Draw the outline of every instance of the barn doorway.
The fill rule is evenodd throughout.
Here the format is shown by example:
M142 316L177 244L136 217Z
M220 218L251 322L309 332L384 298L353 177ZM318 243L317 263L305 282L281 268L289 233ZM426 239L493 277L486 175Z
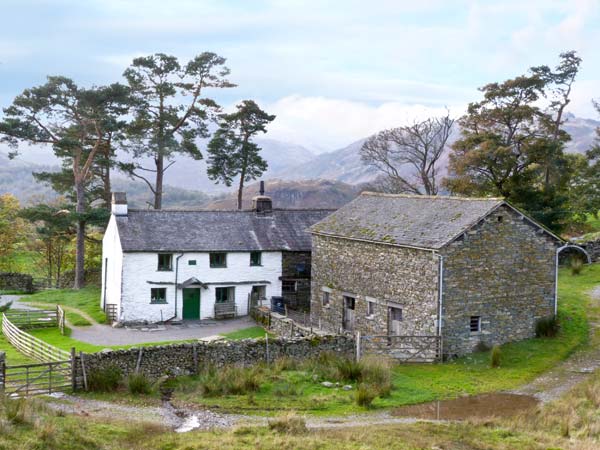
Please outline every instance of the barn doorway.
M348 296L344 296L343 299L344 308L343 311L343 330L347 331L352 332L354 331L355 323L355 306L356 298Z

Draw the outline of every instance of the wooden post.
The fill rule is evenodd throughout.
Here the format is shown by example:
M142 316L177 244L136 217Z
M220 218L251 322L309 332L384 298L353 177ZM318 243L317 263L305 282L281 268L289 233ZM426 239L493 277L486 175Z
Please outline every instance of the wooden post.
M288 317L288 309L287 304L284 304L284 307L285 317Z
M0 396L1 396L5 393L6 375L5 352L0 351Z
M70 355L71 359L71 380L72 390L74 393L77 389L76 374L76 352L74 347L71 347Z
M140 369L142 357L143 351L143 347L140 347L137 360L135 371L136 374L138 374Z
M195 341L193 344L192 350L193 348L193 358L194 370L194 374L198 375L198 359L197 344Z
M361 357L361 349L360 347L361 335L360 331L357 331L355 339L356 339L356 361L359 362Z
M80 351L80 355L79 353L82 370L83 380L84 388L87 392L88 388L87 377L84 359L84 355L83 352Z
M266 351L266 363L269 364L269 344L268 333L265 333Z

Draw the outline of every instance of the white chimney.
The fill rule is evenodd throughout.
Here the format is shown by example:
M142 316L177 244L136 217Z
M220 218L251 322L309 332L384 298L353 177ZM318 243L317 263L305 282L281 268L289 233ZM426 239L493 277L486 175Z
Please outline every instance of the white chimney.
M113 192L112 194L111 211L113 215L118 216L128 216L128 208L126 194L125 192Z

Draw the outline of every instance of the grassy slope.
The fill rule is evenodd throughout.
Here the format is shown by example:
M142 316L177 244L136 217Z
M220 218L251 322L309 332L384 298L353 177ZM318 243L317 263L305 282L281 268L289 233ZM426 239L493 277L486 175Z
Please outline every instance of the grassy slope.
M77 291L69 289L42 291L22 299L22 301L28 302L43 303L54 305L58 304L70 306L81 310L86 313L99 323L105 323L106 319L105 314L100 307L100 299L101 297L100 288L90 286Z
M227 333L222 334L222 336L229 340L235 340L255 338L264 338L267 333L264 328L259 326L251 327ZM275 336L273 334L269 333L269 337Z

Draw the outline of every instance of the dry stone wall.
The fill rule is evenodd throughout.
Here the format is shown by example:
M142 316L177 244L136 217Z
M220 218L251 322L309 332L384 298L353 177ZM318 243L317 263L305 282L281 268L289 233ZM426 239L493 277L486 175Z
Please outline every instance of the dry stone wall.
M34 291L33 280L32 276L27 274L16 273L6 272L0 272L0 290L11 290L24 292L28 293L32 293Z
M472 351L479 342L491 345L533 337L535 333L535 324L538 319L554 315L555 253L558 242L510 208L505 206L483 220L461 238L444 249L443 298L443 335L444 353L448 355L461 355ZM481 331L470 332L470 320L473 315L481 318Z
M203 365L225 366L231 364L248 366L267 361L271 362L285 356L295 359L306 359L317 356L323 352L334 352L339 355L352 356L355 348L354 340L343 336L313 336L294 339L277 338L266 341L262 339L250 339L235 341L224 341L204 342L137 348L125 350L107 351L91 354L83 354L83 366L81 356L77 356L75 363L77 380L81 381L83 377L82 367L85 367L87 377L95 371L114 366L120 368L124 376L134 372L139 363L139 372L153 379L166 375L175 375L194 374Z

